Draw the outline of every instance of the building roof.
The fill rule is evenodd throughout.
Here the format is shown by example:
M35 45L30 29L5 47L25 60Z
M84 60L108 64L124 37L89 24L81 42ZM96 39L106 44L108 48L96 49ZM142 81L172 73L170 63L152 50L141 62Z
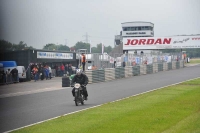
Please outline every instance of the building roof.
M131 23L150 23L154 25L154 24L150 22L140 21L135 21L131 22L124 22L120 24Z

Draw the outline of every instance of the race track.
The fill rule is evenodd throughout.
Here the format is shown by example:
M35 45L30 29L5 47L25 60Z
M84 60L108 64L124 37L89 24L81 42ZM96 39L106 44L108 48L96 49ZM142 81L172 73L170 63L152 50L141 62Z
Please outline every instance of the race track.
M42 121L76 111L84 109L102 104L120 99L148 91L165 86L200 77L200 65L189 67L173 70L160 72L152 74L137 76L106 82L91 84L87 86L89 96L88 98L89 100L85 102L85 105L75 106L71 92L71 88L69 87L62 89L54 90L50 91L46 91L38 93L29 94L25 94L17 96L3 97L0 98L0 132L4 132Z

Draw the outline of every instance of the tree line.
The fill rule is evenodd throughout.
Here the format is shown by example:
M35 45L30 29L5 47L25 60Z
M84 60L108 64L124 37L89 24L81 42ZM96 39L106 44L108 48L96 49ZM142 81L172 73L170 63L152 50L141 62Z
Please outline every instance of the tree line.
M5 40L0 40L0 50L3 51L9 51L20 50L31 49L35 49L31 46L28 46L27 44L22 41L21 41L17 44L13 44Z
M43 45L43 50L51 50L68 51L72 51L74 52L78 50L79 49L87 49L88 52L90 52L90 45L89 43L85 43L80 41L81 42L77 42L74 46L70 47L69 47L66 45L61 44L57 45L53 43L49 43L44 46ZM0 40L0 51L8 51L21 50L32 49L36 49L32 46L29 46L25 43L22 41L21 41L17 44L13 44L9 42L4 40ZM186 51L187 56L191 58L196 57L200 57L200 48L192 48L190 49L182 49L182 51ZM91 47L91 53L102 53L102 44L100 43L95 46L97 47ZM165 49L160 51L162 51L162 53L174 53L181 52L181 50L179 49ZM114 49L110 46L104 46L104 52L109 53Z
M96 45L96 47L90 47L90 43L86 43L79 41L81 42L77 42L74 46L70 47L66 45L61 44L57 45L53 43L49 43L44 46L43 45L43 50L50 50L67 51L72 51L74 52L78 50L79 49L87 49L88 52L95 53L102 53L102 45L101 43ZM37 49L32 46L28 46L27 44L22 41L21 41L17 44L13 44L9 42L4 40L0 40L0 50L3 51L11 51L20 50L33 49ZM103 52L109 53L111 52L113 48L110 46L103 46Z
M54 50L69 51L77 51L79 49L87 49L88 52L90 52L90 43L86 43L79 41L81 42L77 42L74 46L70 47L66 46L68 45L63 45L61 44L57 45L53 43L46 44L43 48L45 50ZM99 44L97 44L96 47L91 47L91 53L102 53L102 45L101 43ZM109 53L111 52L113 48L110 46L103 46L104 47L103 50L104 48L103 52Z

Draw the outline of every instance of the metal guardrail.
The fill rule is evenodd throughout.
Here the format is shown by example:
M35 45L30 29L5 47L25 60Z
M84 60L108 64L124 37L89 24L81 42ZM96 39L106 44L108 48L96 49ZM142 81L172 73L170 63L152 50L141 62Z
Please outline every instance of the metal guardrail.
M19 79L18 74L14 75L8 74L10 75L3 75L5 76L2 75L0 79L0 84L7 84L18 83L19 81Z

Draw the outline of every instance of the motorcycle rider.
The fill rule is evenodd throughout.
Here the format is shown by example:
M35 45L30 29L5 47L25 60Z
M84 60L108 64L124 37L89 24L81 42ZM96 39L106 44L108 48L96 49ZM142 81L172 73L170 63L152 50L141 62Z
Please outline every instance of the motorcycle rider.
M81 69L77 69L76 71L76 75L74 76L72 80L71 85L72 87L74 84L75 83L80 83L81 87L82 85L83 90L84 100L87 100L88 94L86 88L87 83L88 85L88 77L84 74L83 74ZM75 96L75 88L73 88L72 91L72 95Z

